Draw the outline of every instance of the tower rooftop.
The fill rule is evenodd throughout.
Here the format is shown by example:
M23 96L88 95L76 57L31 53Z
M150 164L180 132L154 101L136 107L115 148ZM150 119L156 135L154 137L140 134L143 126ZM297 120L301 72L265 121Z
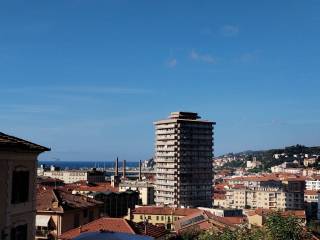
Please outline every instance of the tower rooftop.
M192 112L171 112L171 115L168 117L171 119L185 119L194 120L202 118L196 113Z

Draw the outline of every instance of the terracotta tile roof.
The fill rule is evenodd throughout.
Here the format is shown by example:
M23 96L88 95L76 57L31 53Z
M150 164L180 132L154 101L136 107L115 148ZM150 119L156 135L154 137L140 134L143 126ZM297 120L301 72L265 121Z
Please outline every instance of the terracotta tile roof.
M98 232L103 231L108 232L120 232L124 233L135 234L135 232L130 225L127 220L120 218L101 218L84 225L81 227L70 230L66 232L59 236L59 239L66 240L70 240L78 236L83 233L94 232Z
M214 187L215 190L225 190L225 186L227 186L227 184L225 183L218 183L220 184L216 184Z
M186 230L187 229L196 227L197 229L202 230L207 230L213 228L223 229L227 227L233 228L247 221L245 216L239 217L222 217L216 216L211 213L208 211L200 211L202 212L192 214L188 216L182 218L174 222L175 230L179 233Z
M57 183L61 184L65 182L64 181L60 179L56 178L47 177L41 176L42 177L38 176L37 179L37 184L42 184L53 183Z
M21 150L25 150L39 152L50 151L50 149L46 147L27 141L16 137L5 134L1 132L0 133L0 149L8 149Z
M74 188L73 190L78 191L98 192L107 192L105 191L117 192L119 191L118 187L112 187L110 183L97 183L94 185L82 184L75 187Z
M195 213L201 212L202 211L198 209L188 208L178 208L160 207L149 206L145 206L143 207L137 207L134 211L133 209L133 214L140 214L159 215L167 215L186 216Z
M75 195L60 189L44 188L38 188L37 193L37 211L64 211L81 208L87 208L99 205L103 205L103 203L99 201L89 198L83 196Z
M37 189L36 203L36 207L37 211L54 211L63 212L63 208L60 206L56 204L54 204L52 203L59 201L54 193L52 188L42 188L42 187Z
M166 235L169 232L165 229L164 225L160 226L152 225L154 224L147 223L147 225L145 228L145 223L142 222L138 223L132 222L130 221L129 223L134 230L136 234L145 235L150 236L154 238L158 238Z
M233 217L218 217L220 220L220 221L225 223L229 225L238 225L243 223L246 222L246 217L244 216L239 216L241 217L235 216ZM218 216L214 216L216 217Z
M288 216L292 215L298 218L306 218L306 215L304 210L288 210L286 211L282 211L280 212L282 216ZM256 209L248 212L249 217L250 216L258 215L263 216L267 216L267 215L278 211L274 211L269 209L256 208L258 209Z
M294 174L286 173L283 173L279 174L264 174L260 175L248 176L232 177L225 180L230 181L248 182L253 181L261 181L259 182L268 181L305 181L307 178L303 176L301 176Z
M305 190L304 193L306 195L318 195L319 191L315 190Z
M222 200L226 199L226 194L222 193L215 193L214 192L213 199Z

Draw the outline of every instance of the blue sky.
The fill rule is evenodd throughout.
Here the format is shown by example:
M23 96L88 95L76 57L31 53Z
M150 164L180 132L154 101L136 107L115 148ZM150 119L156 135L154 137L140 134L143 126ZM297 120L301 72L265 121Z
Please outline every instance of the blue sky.
M43 1L0 1L0 121L1 131L34 141L52 148L52 152L42 155L39 159L84 160L103 161L113 160L116 156L131 161L149 158L153 153L154 136L153 121L167 117L171 111L196 111L204 118L217 122L215 133L215 155L251 149L265 149L295 144L320 145L320 111L319 107L320 69L320 0L248 1L157 1L103 0L99 1L67 0Z

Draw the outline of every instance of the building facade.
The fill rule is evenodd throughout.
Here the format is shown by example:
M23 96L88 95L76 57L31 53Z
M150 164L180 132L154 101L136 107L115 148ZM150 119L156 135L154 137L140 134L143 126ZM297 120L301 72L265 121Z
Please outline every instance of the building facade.
M195 213L201 212L202 211L198 209L188 208L176 208L164 207L144 206L140 206L129 212L128 216L125 218L127 219L137 223L142 222L149 221L147 222L156 225L164 225L166 229L173 229L173 225L172 224L176 221L181 218L189 215Z
M18 138L1 133L0 134L0 187L1 191L0 200L0 239L9 240L21 239L30 240L35 238L35 226L36 204L36 178L37 158L39 154L50 149L40 146Z
M94 169L89 171L83 170L63 170L45 171L43 172L43 176L48 177L59 179L63 181L67 184L76 182L81 181L88 181L86 182L94 183L105 182L105 172L101 171L98 171Z
M179 207L181 206L186 207L212 207L212 187L213 173L212 169L213 147L213 128L214 122L201 120L197 113L181 112L172 112L168 119L155 122L156 139L155 146L156 178L156 184L155 201L157 205L163 205Z
M58 236L71 229L76 228L99 218L103 215L103 203L90 198L78 195L74 195L71 193L61 189L39 188L37 194L37 204L36 227L36 239L57 239Z
M143 205L150 205L154 204L154 185L149 183L145 181L122 181L119 185L119 190L120 192L124 192L128 190L131 190L138 191L142 206Z

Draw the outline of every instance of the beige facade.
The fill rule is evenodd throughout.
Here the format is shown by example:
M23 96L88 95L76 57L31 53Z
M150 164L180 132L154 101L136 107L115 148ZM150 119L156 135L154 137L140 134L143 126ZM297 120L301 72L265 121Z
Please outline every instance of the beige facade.
M148 223L150 223L154 225L163 225L168 229L173 229L173 225L172 224L177 220L188 215L200 212L202 210L196 209L179 209L164 207L151 207L153 206L139 207L137 206L135 210L131 211L126 218L127 219L137 223L146 221L147 219Z
M190 207L212 207L212 185L213 173L212 169L213 147L213 126L215 123L199 119L198 113L172 112L168 119L155 122L156 136L155 151L156 173L156 197L155 201L157 205L179 206Z
M275 210L284 210L303 209L303 194L299 193L290 192L286 192L279 188L259 188L253 189L241 188L239 189L232 189L226 190L225 199L220 199L214 200L214 205L226 208L253 208L251 209L261 208Z
M119 192L124 192L128 190L138 191L139 193L139 197L141 201L142 205L150 205L154 204L154 185L147 182L137 181L122 181L119 185Z
M75 209L74 211L66 212L38 212L36 217L43 216L48 216L49 218L48 226L37 226L36 239L53 239L65 232L72 229L83 225L87 223L100 217L100 209L96 207L91 209L93 217L90 221L88 216L84 217L84 209Z
M34 239L35 233L36 194L36 177L37 157L41 152L48 151L49 149L17 138L0 133L0 187L1 191L0 198L0 239L25 239L29 240Z
M62 180L67 184L76 182L80 181L95 182L103 182L105 181L105 177L104 172L96 171L92 171L72 170L62 170L60 171L44 171L42 174L47 177L56 178Z

